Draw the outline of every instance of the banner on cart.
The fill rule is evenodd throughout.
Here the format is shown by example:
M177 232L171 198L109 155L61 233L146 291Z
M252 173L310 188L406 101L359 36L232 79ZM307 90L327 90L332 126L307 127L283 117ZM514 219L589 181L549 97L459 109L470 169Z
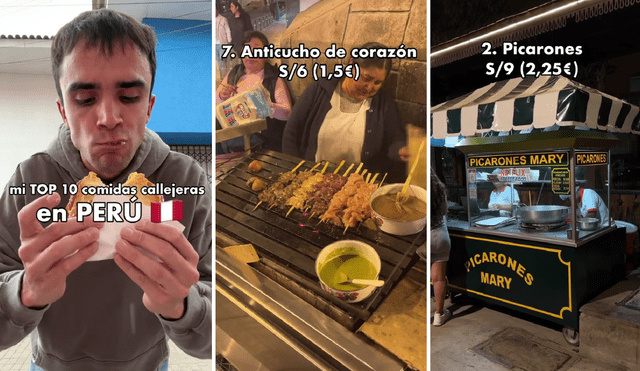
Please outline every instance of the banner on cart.
M543 166L548 167L565 166L569 166L569 152L561 151L563 152L546 152L538 153L516 154L485 155L477 156L469 156L468 160L469 162L468 167L471 168L521 167L530 167Z
M609 159L608 152L576 152L576 165L579 166L604 165L609 164Z
M511 243L467 236L454 235L452 237L452 243L463 244L468 255L463 267L453 270L461 273L467 291L536 312L542 315L558 319L566 319L565 315L574 312L571 293L571 258L563 254L562 249ZM456 274L452 273L450 284L457 287Z

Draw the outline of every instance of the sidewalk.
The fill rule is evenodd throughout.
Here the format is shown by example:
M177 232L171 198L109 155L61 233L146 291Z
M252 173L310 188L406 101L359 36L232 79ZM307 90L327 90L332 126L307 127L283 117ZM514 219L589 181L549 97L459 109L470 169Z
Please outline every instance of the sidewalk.
M18 344L4 351L0 351L0 370L5 371L27 371L29 368L31 353L31 344L28 336ZM199 360L188 355L181 350L171 341L169 341L170 356L169 359L169 371L212 371L212 360Z
M441 327L431 326L430 357L431 371L465 370L486 371L516 370L521 371L553 370L558 371L608 371L620 369L608 364L581 356L578 347L571 346L564 339L561 326L553 324L500 307L487 305L467 297L457 297L454 305L448 298L444 305L453 313L451 319ZM431 299L431 319L435 311L435 300Z

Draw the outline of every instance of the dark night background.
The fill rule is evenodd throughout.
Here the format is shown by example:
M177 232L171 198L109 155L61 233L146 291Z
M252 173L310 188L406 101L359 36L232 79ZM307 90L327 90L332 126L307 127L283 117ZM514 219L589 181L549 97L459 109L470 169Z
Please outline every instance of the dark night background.
M578 62L578 76L566 76L570 79L631 102L638 100L635 93L630 87L630 80L640 73L640 5L634 5L580 22L569 18L565 27L522 40L518 40L518 45L550 46L563 45L582 46L584 52L579 56L502 56L500 52L495 56L476 55L431 69L431 104L435 105L464 94L493 82L517 76L495 78L486 74L486 63L512 62L518 65L522 62L532 61L540 65L544 62ZM431 47L489 25L509 16L517 14L550 2L530 0L521 1L497 0L432 0L431 5Z

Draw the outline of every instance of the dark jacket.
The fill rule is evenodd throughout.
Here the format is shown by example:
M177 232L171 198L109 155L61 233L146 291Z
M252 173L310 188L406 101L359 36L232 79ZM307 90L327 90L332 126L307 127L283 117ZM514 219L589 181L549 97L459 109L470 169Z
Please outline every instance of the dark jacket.
M207 188L204 195L182 195L184 234L199 255L200 282L192 286L186 301L186 313L180 320L170 321L148 311L142 301L143 292L111 259L84 263L67 277L65 293L60 299L42 309L33 309L22 306L20 296L24 267L18 252L20 245L20 230L17 213L27 204L40 196L29 191L29 184L55 184L61 196L61 207L65 206L70 196L64 193L62 184L75 184L88 173L82 162L80 154L71 141L69 128L61 124L59 134L46 151L37 153L18 165L0 200L0 352L17 343L30 333L34 363L49 371L110 371L115 370L128 371L155 370L169 356L168 338L190 355L201 358L212 358L212 250L212 224L211 193L205 173L201 167L188 156L170 150L157 134L147 129L143 141L130 164L112 184L123 183L131 172L143 172L152 183L168 185L174 183L181 186L201 186ZM10 195L9 188L26 184L26 194Z
M241 12L240 17L236 18L232 13L227 17L229 25L232 41L233 47L239 59L242 48L244 44L244 34L245 32L254 30L249 14L245 12Z
M278 119L266 117L267 129L263 130L259 136L260 140L262 141L261 148L280 152L282 148L282 140L284 129L286 122ZM270 100L274 103L276 98L275 95L276 84L279 77L277 68L266 61L264 68L264 75L262 85L270 92ZM232 68L228 75L228 83L235 86L240 77L246 75L244 63L240 63ZM285 81L285 88L289 89L288 87ZM290 91L288 96L291 96Z
M399 157L398 150L406 144L406 138L404 131L399 121L398 113L393 99L385 92L381 90L373 97L370 108L366 114L366 125L364 142L361 154L361 160L370 173L388 173L387 181L403 181L406 167ZM289 154L308 160L314 160L317 150L318 134L326 115L331 108L330 100L337 85L342 80L321 80L308 86L304 93L297 101L285 126L282 151Z

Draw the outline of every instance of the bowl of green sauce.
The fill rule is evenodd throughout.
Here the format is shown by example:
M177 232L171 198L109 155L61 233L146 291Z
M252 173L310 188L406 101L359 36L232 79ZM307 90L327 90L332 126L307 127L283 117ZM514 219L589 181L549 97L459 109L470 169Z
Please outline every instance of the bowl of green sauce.
M315 262L315 267L316 273L320 280L321 287L326 291L339 298L347 302L352 303L360 302L369 296L375 291L376 287L350 283L346 284L342 282L346 276L351 279L378 279L381 266L381 262L378 254L372 247L365 243L355 240L342 240L333 243L325 247L319 254Z

